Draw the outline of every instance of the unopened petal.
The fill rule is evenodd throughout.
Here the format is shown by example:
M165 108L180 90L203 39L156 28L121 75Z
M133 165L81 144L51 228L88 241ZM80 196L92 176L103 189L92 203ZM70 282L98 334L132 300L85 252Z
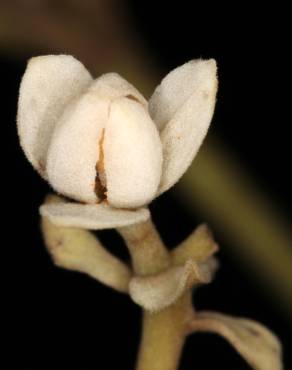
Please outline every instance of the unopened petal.
M108 99L112 101L121 97L127 97L134 100L138 101L147 108L148 104L146 100L140 92L136 88L117 73L108 73L101 76L94 81L90 87L89 91L95 92L104 98Z
M148 203L153 199L157 191L161 176L162 160L162 150L158 132L154 124L144 107L138 102L132 99L126 98L117 99L111 104L109 118L105 131L104 144L104 161L107 185L107 200L113 207L132 208L139 207Z
M82 96L79 100L73 103L69 106L56 126L52 139L48 154L48 161L47 166L49 181L55 190L71 198L88 203L96 203L98 199L96 192L96 166L99 159L101 148L101 140L103 135L103 131L108 117L109 101L102 99L93 92L88 92Z
M67 203L63 203L59 204L45 204L40 207L40 211L41 215L48 218L52 223L60 226L69 227L75 227L94 230L98 230L114 228L126 226L146 221L150 216L149 210L145 208L141 208L133 211L127 210L115 209L104 203L95 205L89 204Z
M21 145L28 159L43 177L47 178L46 169L46 163L47 153L53 130L65 107L69 101L82 93L88 87L92 80L89 73L81 63L71 56L67 55L48 55L32 58L29 62L21 83L19 95L17 121L19 135Z
M208 130L214 111L217 88L216 63L214 60L193 60L178 68L169 73L157 88L150 100L149 105L150 114L160 130L161 139L163 148L163 166L162 179L159 190L159 194L167 190L180 178L190 165L200 146Z

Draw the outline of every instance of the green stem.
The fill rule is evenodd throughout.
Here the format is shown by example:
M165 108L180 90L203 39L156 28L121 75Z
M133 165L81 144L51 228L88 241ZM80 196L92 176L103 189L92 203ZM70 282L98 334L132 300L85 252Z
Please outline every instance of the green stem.
M186 337L186 327L190 319L192 312L190 293L188 293L173 305L157 313L150 313L144 310L143 317L143 333L139 351L136 370L176 370L178 367Z
M193 313L191 301L191 293L188 292L174 304L167 308L157 313L151 313L147 311L143 310L143 330L138 357L136 370L177 370L186 336L186 327ZM153 223L150 220L143 223L130 226L119 229L120 234L122 235L129 249L132 259L134 271L138 275L146 275L155 274L166 269L171 263L169 252L163 243Z

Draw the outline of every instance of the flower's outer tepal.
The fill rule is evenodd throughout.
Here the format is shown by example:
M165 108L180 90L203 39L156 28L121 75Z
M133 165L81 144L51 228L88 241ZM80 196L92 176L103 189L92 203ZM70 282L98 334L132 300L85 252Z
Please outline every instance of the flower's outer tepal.
M95 230L106 229L127 226L133 224L145 222L150 216L149 210L146 208L140 208L136 210L126 210L113 208L104 203L98 205L90 204L83 204L62 202L57 204L43 204L40 208L40 212L43 217L47 217L50 221L56 225L67 227L74 227Z
M50 144L52 134L55 126L69 101L83 93L92 81L90 74L81 63L71 56L67 55L49 55L32 58L29 62L21 83L19 96L17 120L19 136L21 145L28 159L35 168L43 177L47 178L46 167L47 152Z
M156 89L149 102L149 108L150 114L160 131L160 135L163 149L163 166L162 179L160 185L159 194L169 189L184 173L190 165L200 146L206 134L213 115L215 104L217 88L216 61L212 60L193 60L173 70L163 79L161 83Z

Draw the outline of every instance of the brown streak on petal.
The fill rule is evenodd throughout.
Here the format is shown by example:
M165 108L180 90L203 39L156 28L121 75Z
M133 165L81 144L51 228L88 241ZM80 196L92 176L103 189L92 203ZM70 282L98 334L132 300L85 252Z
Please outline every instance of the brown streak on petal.
M252 335L256 337L260 337L260 333L254 329L252 328L247 328L247 329L250 333Z
M55 247L58 248L62 246L63 244L63 240L61 239L57 239L55 243Z
M95 187L95 191L100 201L102 201L106 199L106 190L107 192L106 185L106 178L104 164L104 157L103 146L105 130L103 129L100 141L99 142L99 151L100 149L99 155L99 159L96 165L96 169L97 173L96 172Z
M209 97L209 93L207 92L203 92L203 98L207 100Z
M140 103L140 102L134 95L131 94L124 96L129 99Z
M45 172L45 165L42 160L39 160L38 163L38 168L39 172L43 175Z

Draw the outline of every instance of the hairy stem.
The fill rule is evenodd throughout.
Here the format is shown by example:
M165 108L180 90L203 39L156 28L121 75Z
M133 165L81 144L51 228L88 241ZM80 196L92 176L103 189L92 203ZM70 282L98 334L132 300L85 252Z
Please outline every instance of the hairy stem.
M174 304L167 308L157 313L152 313L144 310L143 317L142 337L138 357L136 370L177 370L186 336L186 328L193 314L191 299L191 294L189 291ZM165 269L170 265L171 261L169 253L162 241L155 227L151 221L146 221L145 223L137 224L119 229L120 234L122 235L129 249L131 255L134 270L137 275L148 275L157 273Z

